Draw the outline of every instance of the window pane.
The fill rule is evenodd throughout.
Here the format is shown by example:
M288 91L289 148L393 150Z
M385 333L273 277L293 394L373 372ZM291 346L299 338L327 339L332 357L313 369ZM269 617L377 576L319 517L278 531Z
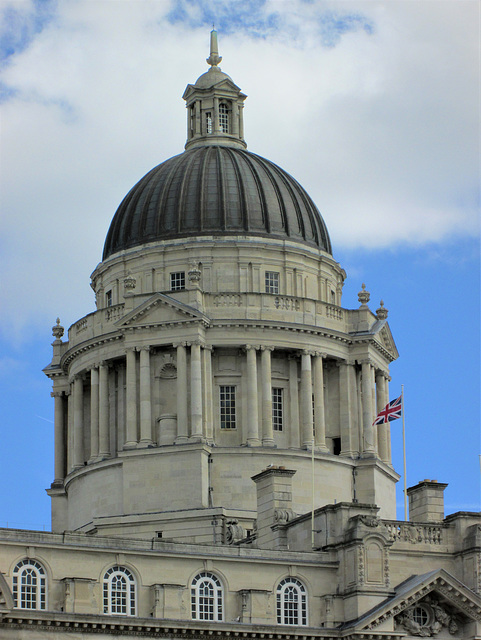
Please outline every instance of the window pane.
M272 388L272 406L273 428L274 431L283 431L283 388Z
M272 294L279 294L279 273L277 272L265 271L265 292Z
M175 272L170 274L170 287L171 291L181 290L185 290L185 272Z
M220 423L221 429L236 429L236 417L235 394L236 386L220 386Z

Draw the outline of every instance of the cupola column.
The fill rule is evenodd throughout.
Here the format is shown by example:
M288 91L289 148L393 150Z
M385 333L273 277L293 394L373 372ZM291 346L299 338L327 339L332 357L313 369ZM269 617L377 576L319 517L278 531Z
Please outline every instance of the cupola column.
M124 445L124 449L135 448L137 445L137 382L136 359L136 352L134 347L128 347L126 350L126 441Z
M92 366L90 373L91 374L90 397L90 457L89 462L95 462L98 456L99 450L99 372L97 366Z
M362 397L363 419L363 457L374 457L376 453L375 444L375 432L373 424L374 418L373 412L372 395L373 391L372 386L372 366L370 360L364 360L362 363Z
M75 375L73 382L73 467L74 469L82 467L84 462L83 431L83 381L81 375Z
M54 483L59 483L63 481L65 474L65 443L64 430L65 400L63 392L55 391L51 395L53 396L55 405L54 410L54 445L55 449L54 468Z
M211 345L204 345L202 352L203 358L203 373L204 383L203 387L204 391L204 411L203 416L204 428L204 432L207 442L211 444L213 441L213 408L212 385L212 353L213 349Z
M179 444L188 442L188 425L187 402L187 366L186 343L174 344L177 351L177 387L176 391L177 397L177 437L174 443Z
M102 361L99 366L99 457L104 458L110 456L109 420L109 365L104 361Z
M218 97L214 97L213 101L214 105L214 111L213 115L214 119L213 126L213 133L218 135L219 131L219 99Z
M386 406L389 401L386 395L386 375L382 370L377 370L375 378L376 380L376 410L378 414ZM380 459L386 463L390 462L389 458L388 443L387 444L388 435L387 431L388 423L386 423L377 425L378 429L378 450Z
M200 342L194 342L191 346L191 439L195 441L200 441L204 440L203 429L202 392L202 379L201 356L201 347Z
M306 449L313 445L313 418L312 395L312 381L311 352L304 349L301 358L301 447Z
M150 357L150 346L142 346L140 349L140 438L139 447L147 447L152 445L152 426L151 403L151 380Z
M314 357L314 415L315 437L315 445L317 449L323 452L328 452L328 448L326 444L325 412L324 393L323 364L326 354L320 353L316 353Z
M258 391L257 378L257 350L255 346L250 345L246 345L247 363L247 418L248 422L247 429L247 446L259 446L261 443L259 437Z
M339 381L340 395L339 400L341 448L340 456L350 457L354 457L357 453L356 449L355 434L353 414L355 410L355 396L354 392L355 384L355 372L353 364L349 361L339 362Z
M271 367L271 353L274 347L265 346L261 346L261 362L262 384L262 446L274 446L272 412L272 390Z
M289 357L289 381L290 427L291 434L290 439L290 446L294 448L300 448L300 442L299 411L299 396L298 373L298 354L291 354Z

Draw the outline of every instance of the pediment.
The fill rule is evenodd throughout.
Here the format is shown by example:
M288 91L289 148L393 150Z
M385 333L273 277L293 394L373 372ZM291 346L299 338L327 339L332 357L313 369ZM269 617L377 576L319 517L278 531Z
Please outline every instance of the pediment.
M192 307L179 302L171 297L164 294L157 293L127 314L116 323L117 328L128 328L165 325L195 322L201 322L205 324L209 324L209 319L203 313Z
M380 344L382 348L386 350L393 359L397 359L399 355L388 323L384 319L383 321L379 321L374 324L371 330L375 340Z
M414 576L399 585L395 590L395 595L358 620L353 625L358 631L365 630L373 630L384 623L390 618L394 618L394 629L405 632L410 636L435 636L444 630L450 635L454 635L460 627L470 620L481 622L481 598L461 582L444 570L440 569L420 576Z
M248 97L241 93L240 87L236 85L233 81L227 78L225 78L210 86L205 88L201 88L196 86L192 84L188 84L182 96L184 100L188 100L191 95L195 93L204 93L212 91L212 89L230 92L232 92L243 97Z

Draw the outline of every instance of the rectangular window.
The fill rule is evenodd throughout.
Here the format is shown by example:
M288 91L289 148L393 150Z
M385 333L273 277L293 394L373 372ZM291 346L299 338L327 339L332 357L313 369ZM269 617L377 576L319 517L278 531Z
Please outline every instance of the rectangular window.
M279 273L277 272L265 271L265 292L272 294L279 294Z
M222 133L229 133L229 112L227 104L219 104L219 128Z
M283 431L283 388L272 388L272 409L273 431Z
M185 272L174 272L170 274L170 290L174 291L185 290Z
M107 307L111 307L113 303L112 300L112 290L110 290L106 292L106 305Z
M211 112L206 112L205 115L206 128L206 132L207 134L211 134L212 132L212 116Z
M236 386L220 386L220 423L221 429L236 429L236 415L235 396Z

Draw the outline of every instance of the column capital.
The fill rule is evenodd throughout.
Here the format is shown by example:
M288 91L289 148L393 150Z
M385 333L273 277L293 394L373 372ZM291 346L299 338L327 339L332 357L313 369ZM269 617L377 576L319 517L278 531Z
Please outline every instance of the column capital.
M64 393L65 392L59 391L52 391L50 395L55 398L62 397L63 397Z
M369 365L373 365L373 362L371 358L366 358L358 360L358 363L362 365L368 364Z
M125 347L125 352L127 353L132 352L136 352L136 347L132 346L129 346Z
M335 363L337 367L346 366L352 366L355 364L354 360L348 359L344 359L346 360L339 360Z
M184 341L180 342L171 344L175 348L184 347L190 346L190 344Z
M245 344L244 349L247 351L252 350L256 351L260 349L260 346L258 345Z
M143 345L139 347L137 347L137 349L139 352L144 351L146 351L150 353L151 349L151 346L149 345Z
M297 352L293 353L289 353L287 357L288 357L288 360L297 361L298 361L300 354Z
M105 360L102 360L98 362L97 365L99 368L102 367L109 367L109 363Z
M204 350L207 350L213 352L214 348L213 345L207 344L205 344L201 346L203 346Z
M319 351L314 351L313 354L314 356L322 358L324 361L327 357L327 353Z
M383 377L385 380L390 381L391 379L388 372L385 371L381 369L377 369L375 373L376 377Z
M270 352L274 351L274 347L273 346L261 345L260 348L261 351L270 351Z
M301 355L306 356L312 356L316 354L316 352L312 350L308 349L304 349L301 351Z

